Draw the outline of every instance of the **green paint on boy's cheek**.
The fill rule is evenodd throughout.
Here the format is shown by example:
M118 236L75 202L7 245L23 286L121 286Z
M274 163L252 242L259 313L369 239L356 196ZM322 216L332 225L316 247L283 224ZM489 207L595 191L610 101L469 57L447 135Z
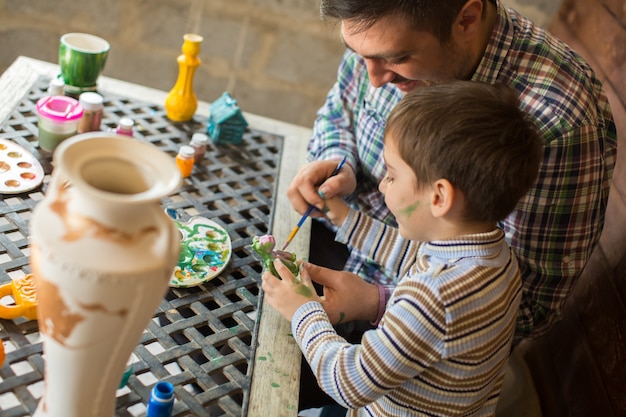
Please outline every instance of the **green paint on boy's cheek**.
M300 295L304 296L308 298L312 298L313 297L313 293L312 289L303 284L298 284L295 289L295 292Z
M416 202L401 210L400 209L400 214L405 216L408 217L419 208L420 204L421 204L420 201L416 201Z

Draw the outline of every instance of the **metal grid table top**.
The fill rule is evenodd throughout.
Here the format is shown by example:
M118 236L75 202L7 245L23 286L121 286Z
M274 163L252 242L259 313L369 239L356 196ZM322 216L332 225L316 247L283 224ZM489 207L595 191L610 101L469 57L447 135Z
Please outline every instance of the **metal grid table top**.
M249 248L252 237L268 233L283 141L282 137L250 129L245 132L242 145L209 145L204 162L195 166L191 177L186 179L177 193L163 200L163 205L176 208L180 213L208 218L225 227L232 241L232 258L226 269L215 279L191 288L171 288L143 334L132 358L132 374L126 387L117 391L117 416L133 416L144 415L151 388L159 380L168 380L175 386L176 401L173 416L239 416L246 415L258 326L256 316L259 306L261 264ZM38 150L36 101L46 94L48 79L40 78L12 114L0 127L0 137L14 141L31 152L40 160L46 174L43 185L32 191L14 195L3 195L0 204L0 284L29 272L29 224L31 211L44 196L52 167L51 156ZM6 351L6 359L0 371L0 414L5 417L32 415L42 393L44 366L41 341L36 321L19 318L12 320L0 320L0 335ZM197 120L175 124L168 120L162 106L124 98L100 91L105 101L102 130L114 128L121 117L129 117L135 121L135 138L154 144L174 158L180 145L188 143L192 133L206 130L206 124Z

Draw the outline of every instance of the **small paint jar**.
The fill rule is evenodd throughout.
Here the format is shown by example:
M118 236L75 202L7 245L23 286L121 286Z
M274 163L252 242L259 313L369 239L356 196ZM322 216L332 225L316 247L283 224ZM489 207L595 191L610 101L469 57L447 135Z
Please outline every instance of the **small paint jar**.
M203 133L194 133L190 141L190 145L194 150L194 162L197 164L201 162L204 158L207 148L207 144L209 139L207 135Z
M78 126L77 133L84 133L94 131L101 131L100 127L103 115L104 104L103 103L103 98L100 94L93 92L84 92L79 97L79 102L83 108L84 112Z
M190 146L186 145L182 145L179 149L178 153L176 157L176 163L183 178L189 177L192 172L194 164L194 158L195 150Z
M170 417L172 413L175 399L174 392L174 387L170 382L160 381L156 383L151 392L146 412L146 417Z
M115 130L116 134L128 136L133 137L134 135L134 131L133 127L135 122L131 119L127 117L122 117L118 123L118 125Z
M37 101L36 107L38 115L38 140L40 149L51 153L65 139L76 134L79 122L83 114L83 109L78 100L65 96L46 96Z
M62 78L53 78L50 82L47 91L48 95L53 96L63 96L64 94L64 90L65 84Z

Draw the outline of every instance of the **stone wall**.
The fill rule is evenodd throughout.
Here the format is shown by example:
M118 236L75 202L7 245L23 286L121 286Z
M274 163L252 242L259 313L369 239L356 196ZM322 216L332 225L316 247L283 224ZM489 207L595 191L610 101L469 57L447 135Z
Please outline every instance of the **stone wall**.
M219 97L223 91L228 91L238 100L242 110L301 125L310 126L332 83L343 51L337 28L319 21L319 1L302 0L68 0L0 0L0 71L4 70L19 54L57 63L58 40L64 32L87 32L103 37L111 43L111 51L103 75L168 91L174 84L178 71L176 58L180 53L183 35L192 31L204 37L200 56L203 62L195 75L194 90L200 100L210 102ZM547 23L561 1L552 0L504 0L540 23Z

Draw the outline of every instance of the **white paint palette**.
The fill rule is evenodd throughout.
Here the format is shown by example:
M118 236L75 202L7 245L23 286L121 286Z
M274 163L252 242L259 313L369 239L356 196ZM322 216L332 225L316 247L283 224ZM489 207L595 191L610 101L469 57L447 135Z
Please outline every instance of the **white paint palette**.
M0 139L0 194L16 194L32 190L41 184L45 175L42 167L38 160L28 151L19 145L9 140L4 139Z

